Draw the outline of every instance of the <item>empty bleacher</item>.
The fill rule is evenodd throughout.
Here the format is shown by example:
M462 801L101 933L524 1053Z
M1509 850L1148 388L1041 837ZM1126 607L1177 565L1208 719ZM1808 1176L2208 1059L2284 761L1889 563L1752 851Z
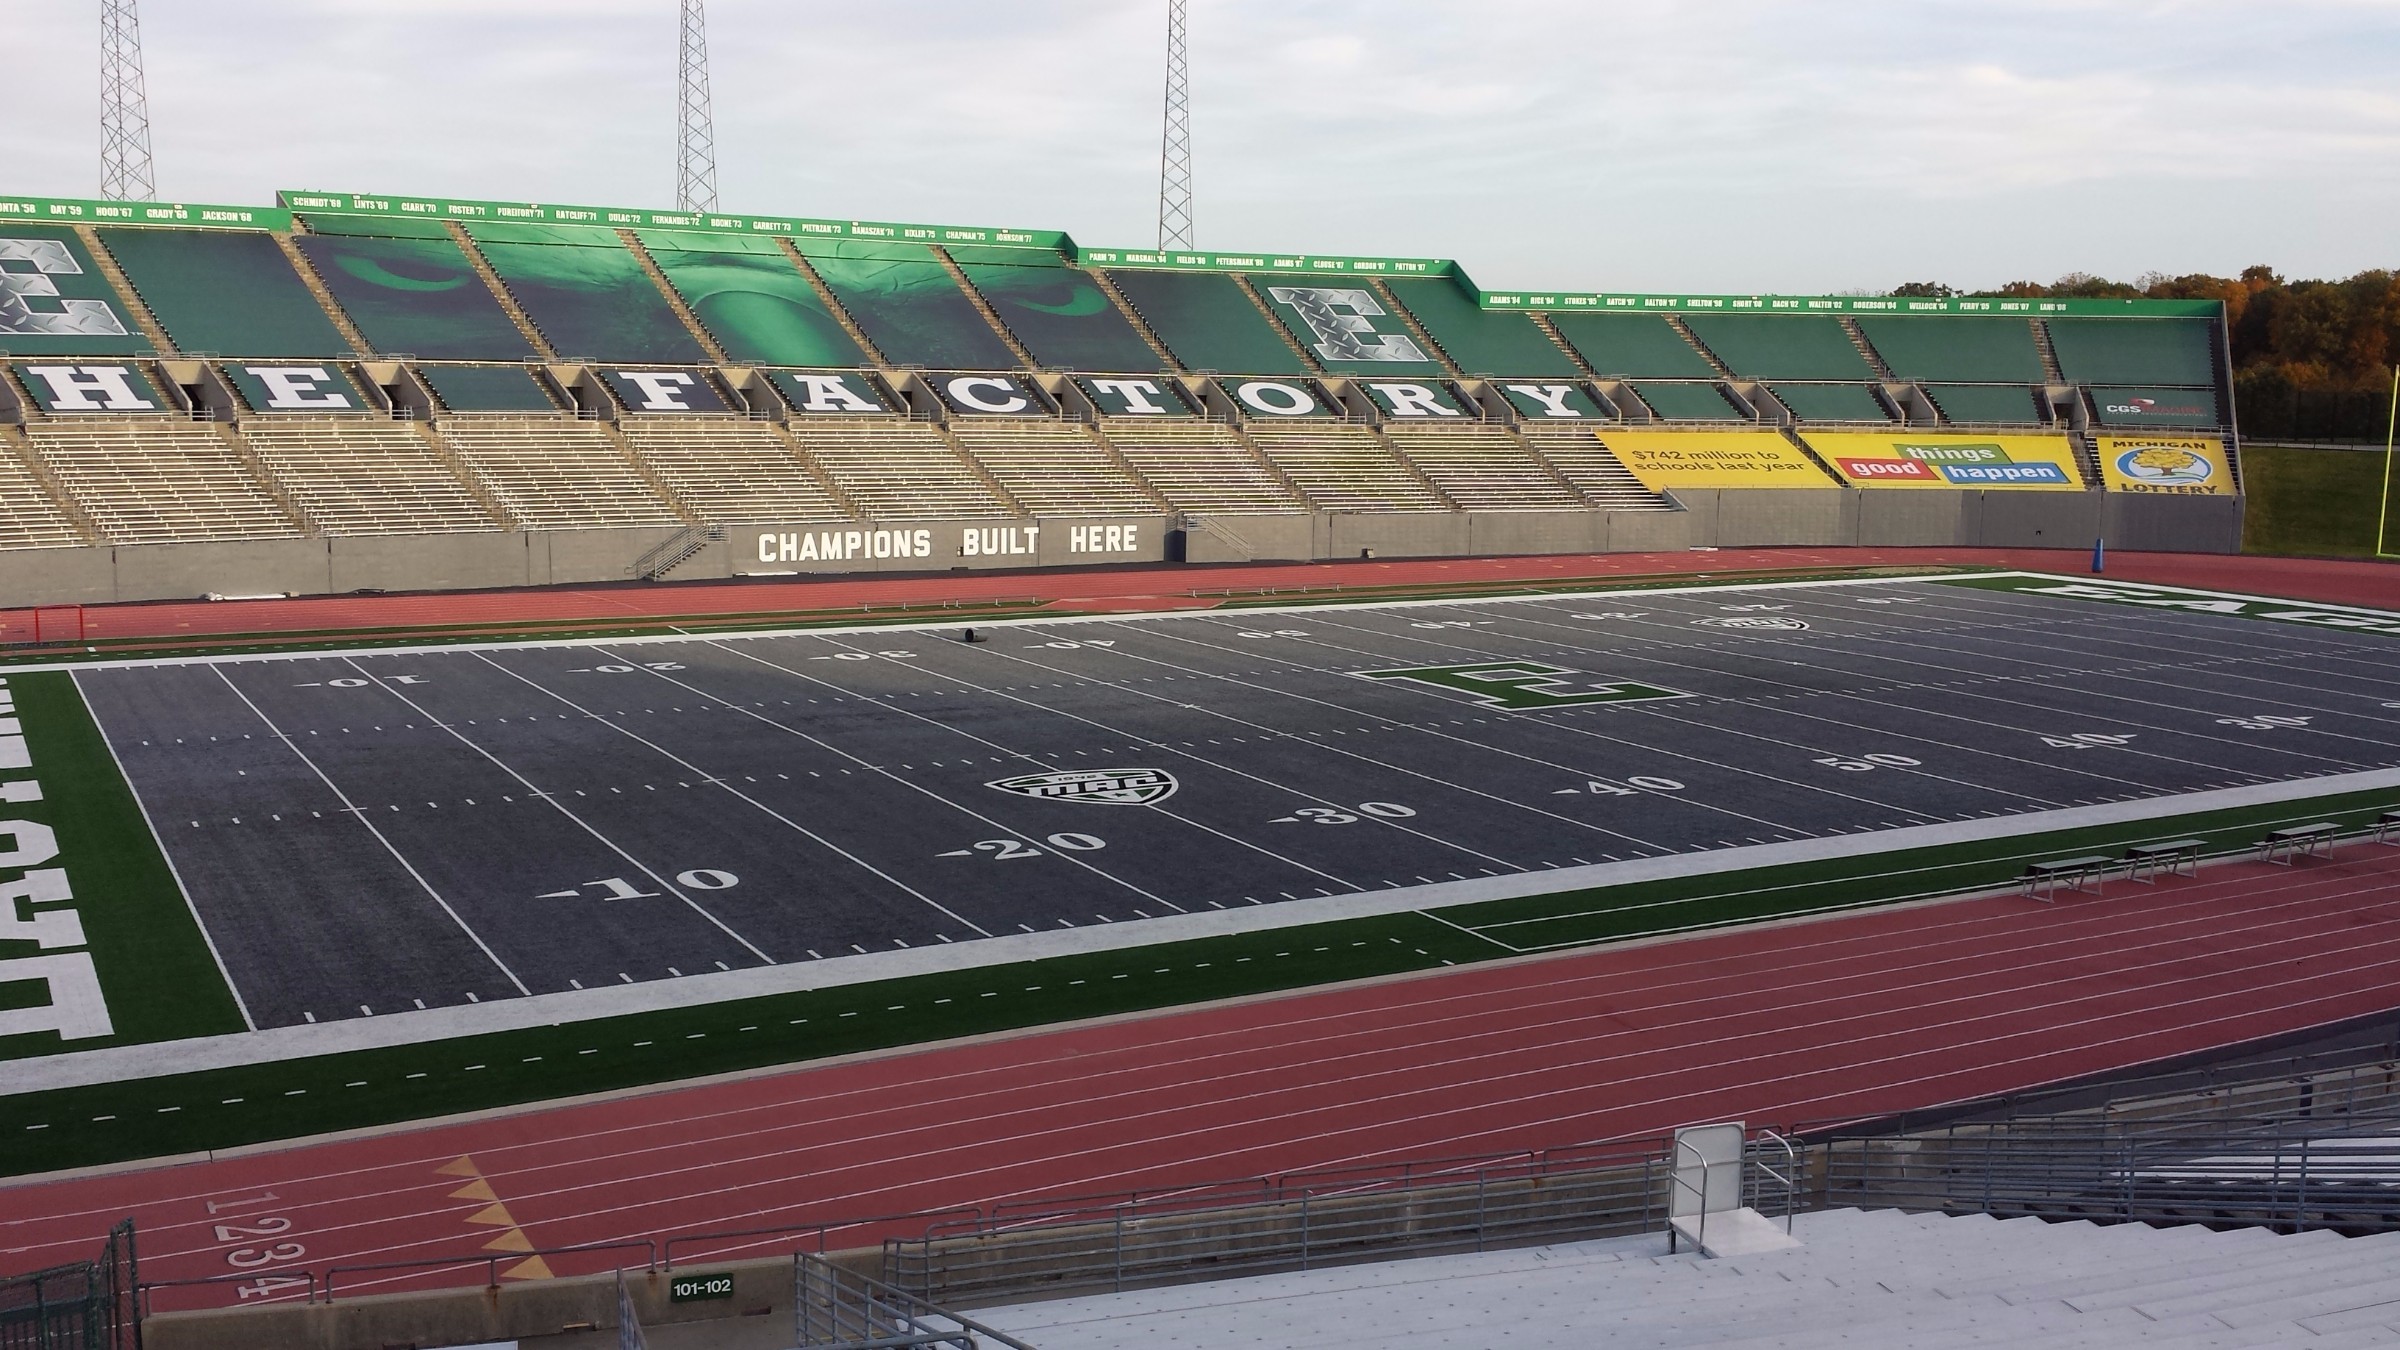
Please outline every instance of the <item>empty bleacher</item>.
M1829 315L1708 313L1684 315L1685 326L1735 375L1761 380L1840 381L1861 382L1875 378L1877 374L1851 340L1839 319Z
M2052 347L2065 378L2076 383L2095 384L2214 386L2217 367L2212 342L2215 324L2199 319L2052 318L2045 321Z
M31 468L24 456L23 446L11 429L0 427L0 550L69 547L88 543Z
M1310 426L1252 424L1248 432L1251 442L1302 491L1314 508L1329 511L1394 512L1447 510L1450 506L1408 470L1374 432L1363 426L1322 423Z
M1110 372L1148 372L1161 370L1164 364L1095 281L1051 251L959 245L948 250L962 273L1035 360L1046 368Z
M958 370L1008 370L1023 364L977 310L974 303L925 244L809 239L795 241L835 298L885 358L899 364Z
M377 420L306 418L250 421L242 429L245 440L316 534L352 536L488 531L499 525L414 425Z
M559 355L615 362L693 365L709 359L635 255L612 230L586 226L477 223L466 227L477 247L518 305Z
M1648 489L1614 456L1589 426L1526 422L1518 429L1525 442L1592 504L1609 510L1669 510L1673 505Z
M1112 459L1081 425L1029 420L966 420L953 424L952 433L958 443L1031 514L1046 516L1156 514L1160 505Z
M788 442L770 425L730 419L629 418L619 428L638 457L690 513L710 522L826 521L848 518L849 514L797 457Z
M1893 415L1870 385L1859 384L1803 384L1786 382L1768 385L1768 390L1801 422L1889 422Z
M1237 513L1290 513L1307 509L1258 459L1232 428L1223 424L1180 419L1118 418L1101 421L1102 434L1137 471L1179 511Z
M1748 421L1748 416L1731 402L1721 387L1715 384L1651 381L1638 381L1631 384L1632 389L1659 419L1671 421Z
M1487 511L1580 510L1589 505L1576 493L1558 482L1507 428L1488 424L1391 423L1384 430L1391 443L1462 510Z
M2035 398L2035 390L2028 385L1925 384L1919 388L1941 413L1945 421L1958 423L2040 424L2046 421Z
M248 358L330 358L351 348L270 234L262 231L132 228L107 228L97 233L143 302L181 352Z
M302 530L215 424L150 419L138 421L36 423L25 428L30 447L106 543L119 545L213 540L297 537Z
M446 236L390 239L348 235L296 235L293 241L348 317L375 350L438 360L521 361L536 355L454 240Z
M512 524L531 529L569 529L680 524L682 520L654 492L605 430L596 424L558 419L460 419L440 424L439 435L507 512Z
M1563 312L1550 315L1553 326L1576 350L1596 375L1634 379L1717 379L1718 371L1663 315L1651 313Z
M1308 366L1229 274L1200 272L1183 273L1129 269L1106 274L1151 329L1187 370L1253 375L1299 375L1308 373Z
M1973 315L1919 316L1864 316L1855 320L1860 330L1897 379L1921 381L2031 385L2046 378L2030 320L2020 317Z
M638 233L661 272L727 357L736 362L799 367L856 367L867 359L815 289L772 237L646 229Z
M1417 322L1464 374L1502 377L1575 378L1580 373L1572 358L1549 339L1527 312L1482 309L1475 298L1450 279L1398 278L1384 281L1385 289Z
M867 518L889 520L972 518L1014 514L933 425L921 423L827 421L795 423L791 431L803 450Z

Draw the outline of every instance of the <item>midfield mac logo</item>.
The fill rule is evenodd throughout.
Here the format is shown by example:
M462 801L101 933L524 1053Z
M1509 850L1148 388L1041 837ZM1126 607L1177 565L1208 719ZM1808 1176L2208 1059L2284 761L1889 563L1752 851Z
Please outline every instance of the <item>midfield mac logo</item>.
M1467 694L1483 706L1512 712L1533 711L1597 704L1691 697L1687 692L1631 681L1595 680L1586 673L1535 661L1499 661L1470 664L1353 672L1362 678L1405 682L1430 689Z
M1041 799L1116 805L1150 805L1174 795L1179 785L1173 774L1162 770L1131 768L1119 769L1064 771L1016 776L986 783L995 790Z

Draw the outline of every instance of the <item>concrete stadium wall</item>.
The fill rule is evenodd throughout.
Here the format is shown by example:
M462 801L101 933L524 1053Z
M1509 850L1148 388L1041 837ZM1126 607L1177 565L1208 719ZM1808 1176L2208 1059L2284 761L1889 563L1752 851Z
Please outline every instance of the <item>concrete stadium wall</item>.
M1708 489L1673 491L1677 511L1227 515L1194 520L1187 528L1166 516L1061 520L885 522L838 527L766 523L732 526L668 574L675 581L770 575L914 572L1190 561L1196 563L1515 555L1772 546L1965 546L2087 548L2098 537L2119 549L2238 553L2244 504L2241 498L1914 489ZM205 595L334 594L365 590L430 592L629 581L643 554L684 532L668 528L241 541L0 552L0 607L194 598ZM761 536L927 530L929 546L906 557L842 556L760 562Z

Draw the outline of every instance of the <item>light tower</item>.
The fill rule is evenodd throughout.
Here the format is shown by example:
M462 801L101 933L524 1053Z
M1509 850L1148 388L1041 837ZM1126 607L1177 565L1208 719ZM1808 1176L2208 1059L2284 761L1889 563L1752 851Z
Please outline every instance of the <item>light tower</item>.
M100 196L109 200L148 201L156 198L137 14L134 0L102 0L102 164Z
M679 60L678 166L676 196L679 211L704 212L717 210L717 189L703 0L682 0Z
M1167 66L1164 104L1158 230L1160 250L1193 248L1194 209L1192 179L1192 154L1188 79L1187 0L1168 0Z

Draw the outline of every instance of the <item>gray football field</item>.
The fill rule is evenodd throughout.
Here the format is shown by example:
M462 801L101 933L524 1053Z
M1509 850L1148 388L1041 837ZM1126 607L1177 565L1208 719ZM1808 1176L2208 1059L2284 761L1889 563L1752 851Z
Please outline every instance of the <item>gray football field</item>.
M339 1019L1293 900L1898 828L2400 766L2400 645L2388 636L1911 580L1011 623L962 642L958 627L162 661L81 669L76 674L251 1018L261 1027Z

